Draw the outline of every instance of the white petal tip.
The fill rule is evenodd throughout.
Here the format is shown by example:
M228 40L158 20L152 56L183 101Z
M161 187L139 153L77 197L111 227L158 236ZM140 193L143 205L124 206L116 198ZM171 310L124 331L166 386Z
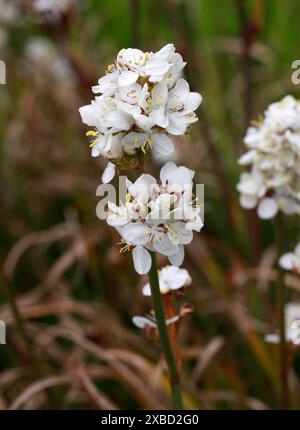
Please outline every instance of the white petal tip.
M101 179L104 184L111 182L111 181L115 175L115 171L116 169L114 164L110 162L109 162L104 171Z

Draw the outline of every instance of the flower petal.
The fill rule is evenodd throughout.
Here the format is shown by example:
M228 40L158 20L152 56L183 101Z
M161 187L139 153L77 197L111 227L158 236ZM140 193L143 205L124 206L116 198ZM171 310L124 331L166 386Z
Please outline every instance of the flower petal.
M156 85L155 85L151 92L152 100L155 106L156 105L163 105L166 103L168 94L168 88L166 84L167 83L162 82Z
M160 173L160 179L162 184L166 184L167 182L175 173L177 169L177 165L173 162L168 162L161 168Z
M112 127L117 130L127 130L132 126L133 122L133 118L125 113L126 112L115 110L117 111L113 111L107 116L107 120Z
M151 296L151 292L150 283L148 283L144 285L142 291L144 296Z
M136 82L139 76L139 74L135 72L131 71L125 71L121 73L118 79L118 84L120 87L130 85Z
M188 97L187 101L185 104L185 111L190 112L192 112L196 110L200 105L202 101L202 97L199 93L195 92L191 92Z
M266 342L275 344L279 343L279 336L276 334L267 334L264 338L264 339Z
M153 146L152 148L154 157L164 156L162 157L164 157L172 154L174 150L174 145L172 141L164 134L160 133L156 133L152 135Z
M160 106L159 108L153 110L150 114L150 116L155 124L162 128L164 128L168 127L169 123L169 120L166 114L164 106Z
M115 175L115 171L116 169L114 164L110 162L109 162L106 167L102 175L102 181L104 184L108 183L112 180Z
M168 113L168 117L169 123L166 129L167 132L173 135L184 135L186 131L187 125L187 123L184 117L180 113L176 112L172 113Z
M130 132L123 138L122 143L124 146L126 150L130 150L142 147L146 145L148 137L148 134L146 133Z
M140 114L135 114L134 117L136 124L136 126L146 131L150 130L154 125L154 119L146 115Z
M151 267L151 257L149 253L144 247L140 246L136 246L133 250L132 253L134 266L137 273L141 275L144 274L148 273Z
M156 327L156 324L152 321L149 319L145 317L139 316L134 316L132 319L133 324L138 328L143 329L147 326L154 328Z
M288 270L292 270L296 265L297 267L297 259L295 254L291 252L289 252L282 255L279 260L279 264L282 268Z
M99 122L97 113L97 109L95 109L95 105L94 104L90 104L79 108L79 112L83 123L89 126L96 126L98 123Z
M251 149L253 150L248 151L240 157L238 161L239 165L246 165L250 164L254 162L257 155L257 153L256 149Z
M192 280L187 270L185 269L181 269L177 267L174 267L175 270L176 268L176 272L173 274L175 275L170 281L171 289L174 290L182 288L183 286L187 286L191 284ZM170 267L173 268L173 266Z
M177 245L173 245L169 237L164 233L163 233L156 235L156 236L153 241L153 247L155 250L163 255L169 256L172 255L178 251L178 249Z
M168 258L171 264L178 267L179 266L181 265L184 259L184 246L179 244L177 253L174 254L170 256L168 256Z
M142 202L146 204L149 200L154 187L156 184L156 180L152 175L148 174L142 174L135 182L135 183L130 185L128 188L129 193L138 201Z
M277 214L278 210L278 206L276 201L274 198L266 197L259 202L259 205L257 211L259 218L264 219L270 219L274 217Z
M183 79L179 79L176 84L174 88L169 92L167 108L171 110L173 109L176 110L180 108L184 105L187 100L190 93L190 90L189 85L187 81Z
M245 209L252 209L256 206L257 202L257 198L255 196L241 195L239 199L240 203L241 206Z
M161 80L162 75L163 75L168 72L171 66L172 65L167 63L169 62L163 60L163 59L157 58L149 59L145 66L145 71L146 75L150 76L149 82L156 82Z
M125 241L133 245L144 245L147 243L148 239L147 233L149 229L147 226L141 223L129 223L120 230L120 233Z

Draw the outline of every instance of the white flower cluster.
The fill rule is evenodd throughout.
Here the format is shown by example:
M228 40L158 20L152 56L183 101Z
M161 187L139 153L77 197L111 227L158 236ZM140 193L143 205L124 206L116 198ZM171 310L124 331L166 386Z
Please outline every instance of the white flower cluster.
M52 19L57 19L63 14L76 5L77 0L27 0L29 1L21 0L0 0L0 22L7 24L17 24L21 22L22 15L26 10L32 11L42 16Z
M203 225L200 213L200 207L193 198L192 191L194 172L183 166L177 167L173 162L168 162L161 168L160 175L161 184L158 184L155 178L147 174L143 174L133 183L127 180L127 190L126 201L119 206L112 202L108 202L109 212L107 223L116 228L122 237L123 251L133 248L133 260L136 271L140 274L147 273L151 267L151 257L148 251L155 251L167 256L171 264L179 266L184 258L184 245L189 244L193 238L193 231L200 231Z
M152 151L154 156L161 157L169 156L174 150L174 146L168 135L184 135L189 125L197 121L195 111L200 105L202 98L197 92L190 92L189 84L181 77L182 70L186 64L179 53L175 52L174 44L168 44L156 53L150 52L143 52L138 49L122 49L117 56L115 64L108 66L107 74L99 80L98 85L93 87L93 93L98 94L90 104L79 109L84 124L95 128L86 134L93 137L92 148L92 156L96 157L101 155L113 161L108 167L108 171L104 175L103 182L109 182L114 174L114 165L122 164L127 157L132 164Z
M239 159L239 164L251 167L249 172L242 173L237 188L241 194L240 199L241 206L248 209L258 206L257 210L259 218L266 219L273 218L280 209L286 214L300 214L300 103L293 96L286 96L281 101L271 104L265 112L264 117L248 129L244 141L249 150Z
M287 342L291 342L295 345L300 345L300 303L288 303L285 307L285 324L286 328L285 337ZM270 343L279 343L280 339L278 334L274 333L275 334L269 334L265 336L265 340Z

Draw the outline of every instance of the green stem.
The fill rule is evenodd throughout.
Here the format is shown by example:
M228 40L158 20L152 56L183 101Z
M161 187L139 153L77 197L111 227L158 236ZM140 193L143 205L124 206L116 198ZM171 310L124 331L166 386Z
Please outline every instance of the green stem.
M183 409L180 381L175 359L169 337L165 316L163 304L161 298L158 275L156 260L156 256L154 252L151 252L152 264L149 276L152 298L154 306L155 316L160 337L161 345L168 368L169 379L171 388L173 404L175 409Z
M281 387L280 400L281 398L281 409L289 409L289 400L288 377L288 365L287 361L286 338L285 315L285 307L286 291L285 287L283 270L281 268L278 263L277 268L277 305L279 308L279 325L280 333L279 356L279 372ZM276 230L277 254L278 261L284 250L284 242L283 219L283 215L279 212L275 221L276 225Z

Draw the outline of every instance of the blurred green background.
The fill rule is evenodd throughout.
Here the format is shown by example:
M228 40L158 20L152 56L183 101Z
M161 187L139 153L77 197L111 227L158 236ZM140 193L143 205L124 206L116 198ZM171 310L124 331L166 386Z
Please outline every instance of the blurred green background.
M53 11L38 12L34 1L0 0L0 59L6 62L8 83L0 86L1 199L0 250L1 261L0 318L7 323L7 345L0 345L0 409L92 409L169 408L168 388L158 347L132 325L131 318L149 311L151 302L141 295L141 286L147 281L134 273L130 254L119 254L118 235L95 217L96 191L105 163L100 159L92 159L78 109L93 98L90 88L102 75L122 47L136 47L146 51L154 51L172 42L187 62L185 75L192 89L201 92L203 99L190 140L177 139L176 161L196 170L197 183L205 183L205 228L188 247L185 264L194 280L185 299L195 307L194 314L181 323L182 377L186 407L192 409L263 409L279 407L277 364L277 346L264 343L264 335L277 329L277 316L274 298L275 261L276 257L272 222L259 222L255 213L243 211L239 206L236 185L240 171L237 160L243 150L243 138L247 126L272 102L288 94L299 95L299 86L291 84L292 62L300 57L300 2L296 0L119 0L53 1ZM291 404L294 409L300 408L299 361L296 350L290 349ZM299 219L290 217L285 228L285 244L287 251L293 247L298 235ZM286 278L290 299L297 301L300 289L300 280L289 274ZM146 169L156 173L159 167L149 162Z

